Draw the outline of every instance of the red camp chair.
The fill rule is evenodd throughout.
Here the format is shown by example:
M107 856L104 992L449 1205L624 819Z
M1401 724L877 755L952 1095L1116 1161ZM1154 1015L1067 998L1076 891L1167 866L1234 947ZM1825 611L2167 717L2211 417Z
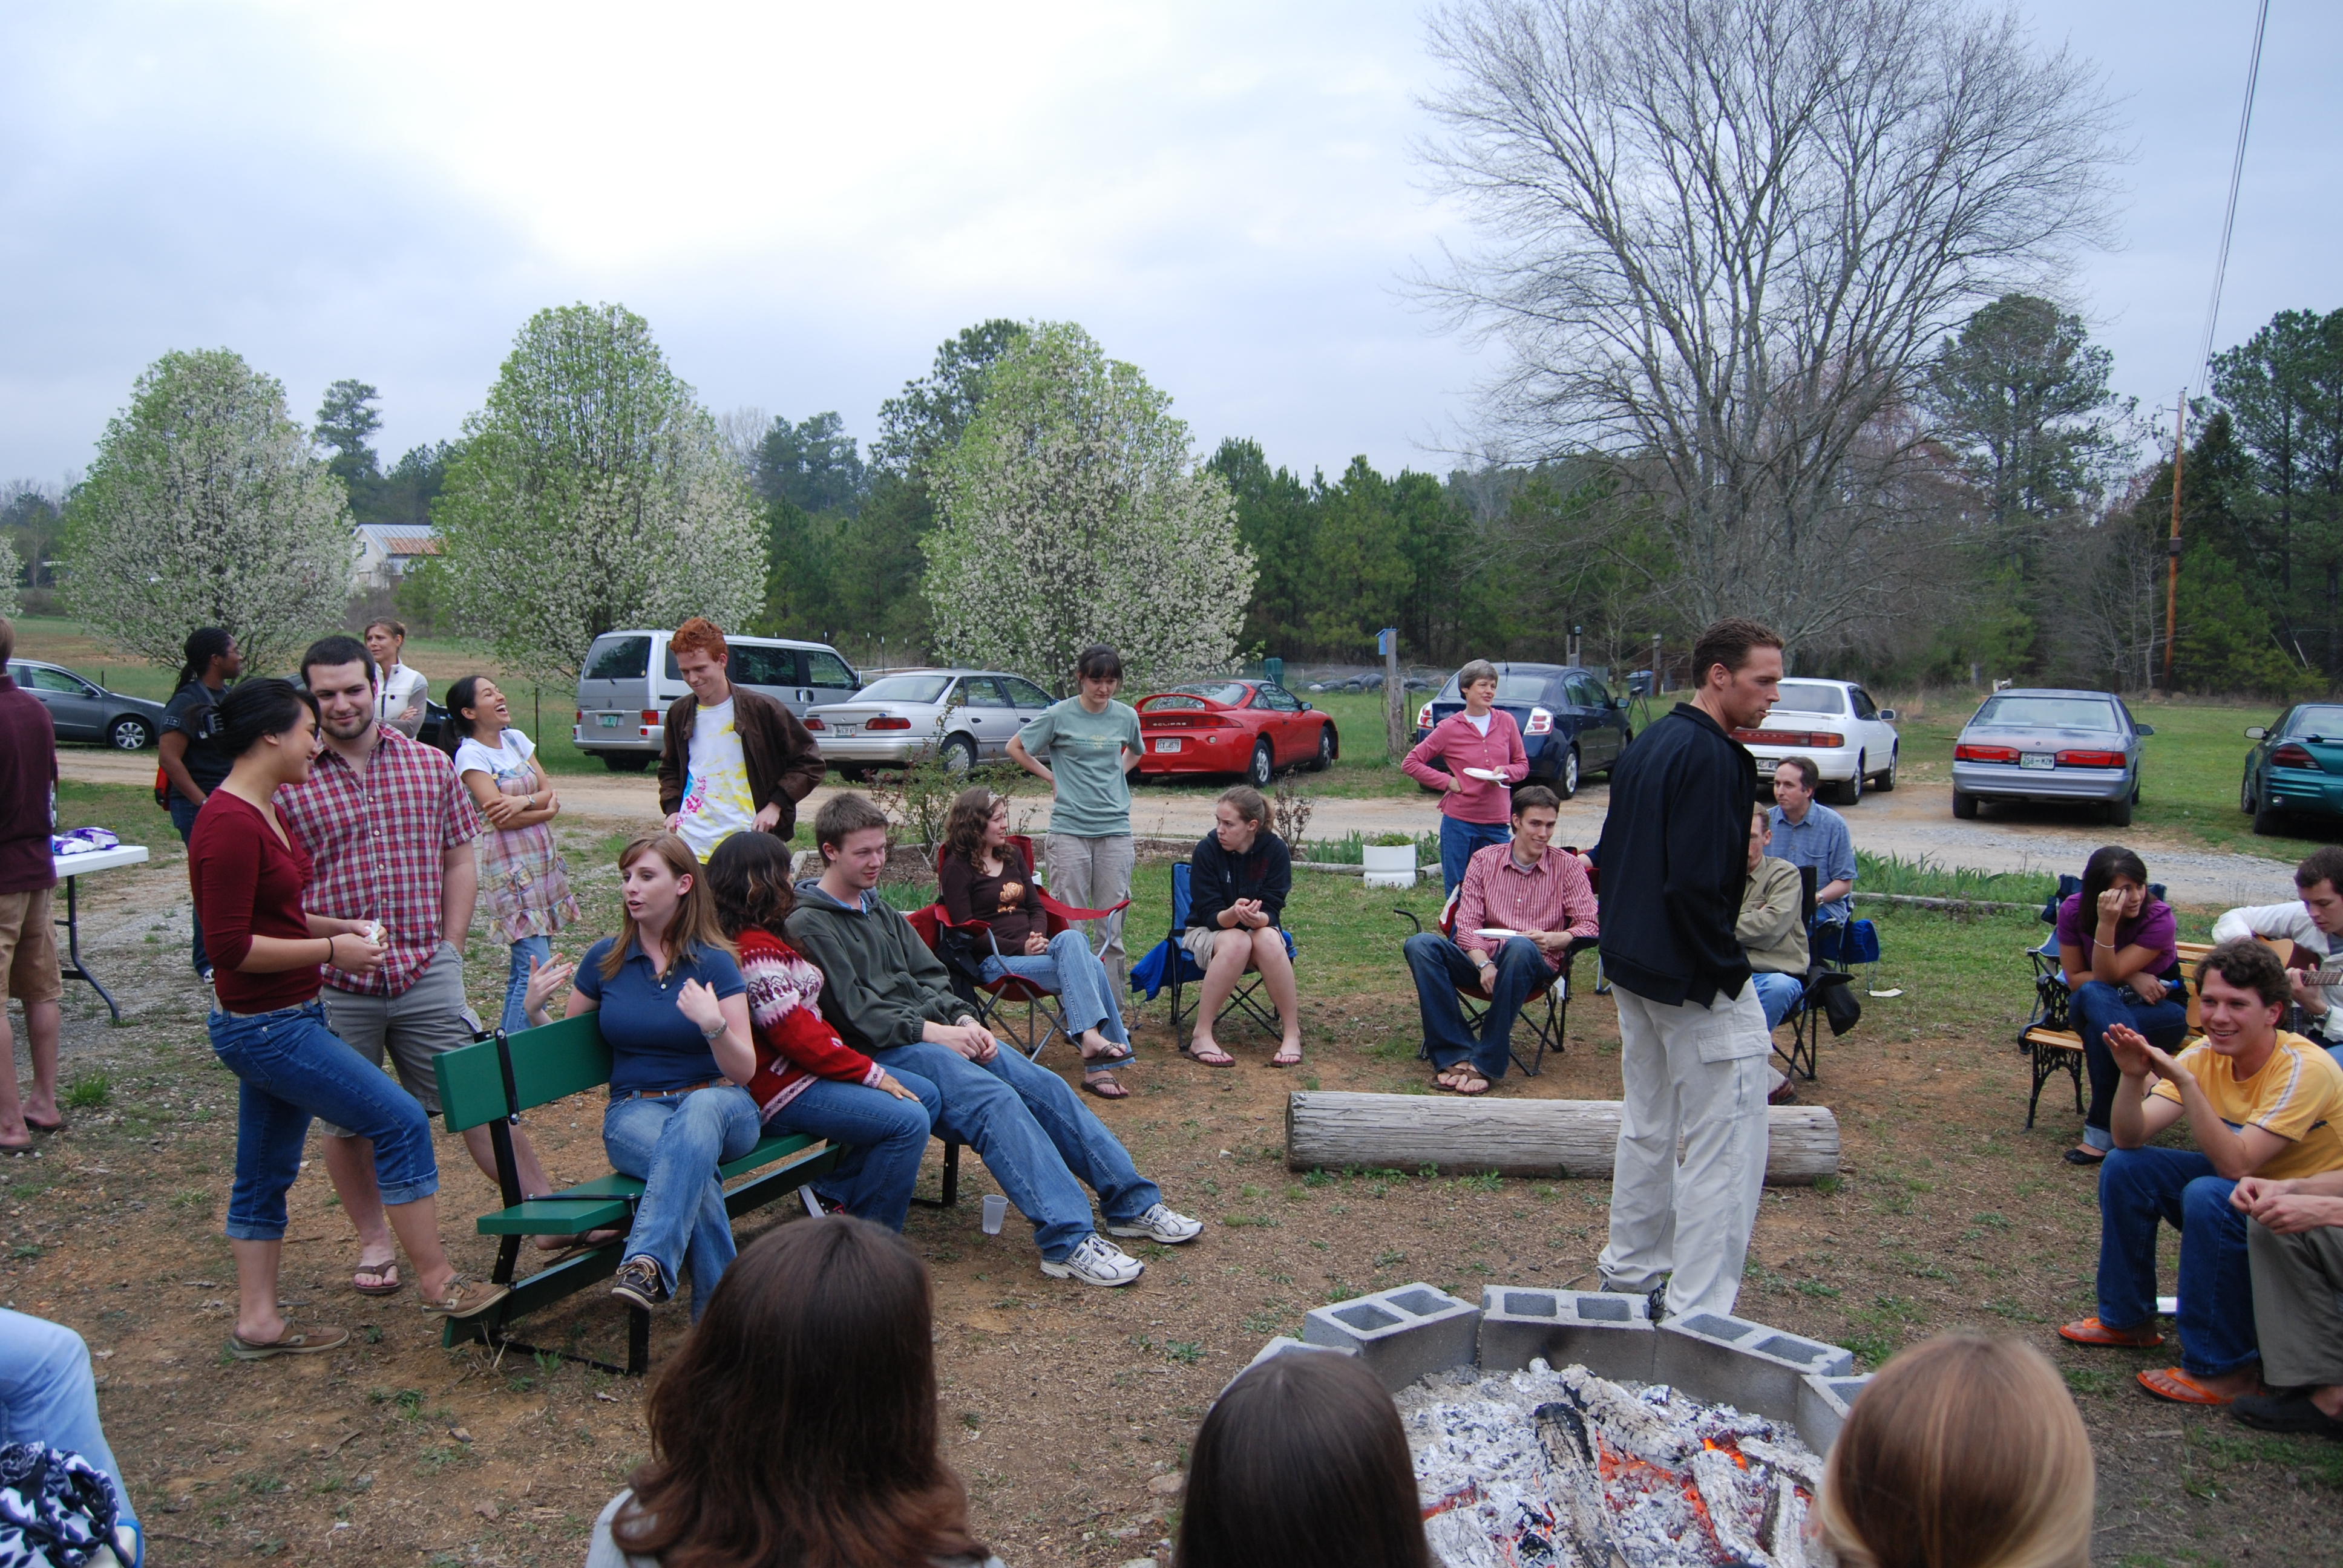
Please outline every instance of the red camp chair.
M1515 1029L1525 1021L1531 1026L1535 1045L1532 1056L1525 1060L1511 1038L1507 1042L1509 1053L1524 1076L1537 1076L1542 1070L1543 1057L1549 1050L1557 1055L1566 1052L1564 1029L1572 967L1577 951L1592 943L1581 940L1565 950L1560 969L1531 990L1516 1015ZM1467 1023L1477 1030L1485 1016L1493 994L1476 979L1457 988ZM1449 894L1438 919L1439 934L1453 942L1456 904L1461 889ZM1418 933L1422 924L1411 911L1396 908L1393 912L1407 919ZM1419 1060L1429 1054L1420 1048ZM1544 1000L1542 1017L1536 1004Z
M993 981L983 979L983 960L1001 955L987 921L977 919L958 926L950 921L940 900L910 915L914 928L951 973L955 991L975 1010L979 1021L997 1035L1011 1040L1029 1059L1036 1059L1053 1037L1071 1037L1055 992L1025 977L1007 973ZM1076 922L1103 919L1125 910L1131 901L1128 898L1107 910L1077 909L1055 900L1037 884L1031 891L1044 915L1046 934L1053 939ZM1029 869L1038 878L1039 869L1031 838L1013 834L1009 840L1024 854ZM940 879L944 851L939 847L935 861ZM1021 1003L1024 1009L1021 1020L1011 1010Z

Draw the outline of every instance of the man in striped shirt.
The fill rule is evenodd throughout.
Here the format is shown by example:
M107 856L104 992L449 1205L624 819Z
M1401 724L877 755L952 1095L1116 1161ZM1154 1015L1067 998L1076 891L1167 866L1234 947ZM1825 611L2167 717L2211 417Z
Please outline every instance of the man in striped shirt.
M1598 936L1597 901L1577 857L1550 845L1558 819L1559 798L1544 785L1528 785L1513 792L1511 842L1486 846L1473 853L1457 892L1453 940L1432 931L1409 938L1403 947L1418 991L1426 1048L1436 1066L1438 1086L1466 1095L1483 1094L1506 1070L1514 1016L1536 986L1557 973L1573 943ZM1490 998L1477 1038L1464 1019L1456 991L1465 986Z

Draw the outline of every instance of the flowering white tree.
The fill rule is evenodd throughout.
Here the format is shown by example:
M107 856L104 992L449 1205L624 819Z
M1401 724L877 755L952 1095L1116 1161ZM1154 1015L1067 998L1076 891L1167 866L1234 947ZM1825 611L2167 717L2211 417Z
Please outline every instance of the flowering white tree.
M432 510L458 619L485 635L507 665L545 678L574 678L595 637L625 627L671 627L695 613L736 628L755 613L764 596L764 546L746 475L728 453L719 427L668 366L643 319L616 305L542 310L523 327L482 408L465 421L466 445Z
M188 632L206 624L229 628L256 670L274 668L310 638L337 626L351 591L356 546L347 492L315 453L307 432L287 413L283 387L227 350L167 353L138 377L129 407L109 422L86 479L72 494L65 513L65 598L81 618L127 650L157 665L176 666Z
M1079 325L1039 324L990 371L973 419L933 470L940 519L923 544L929 565L924 583L939 647L948 658L1024 672L1064 689L1079 650L1100 641L1117 647L1133 686L1229 667L1255 577L1254 561L1238 536L1232 497L1222 478L1191 463L1189 430L1134 366L1110 360Z
M17 592L17 578L24 569L22 560L12 539L0 535L0 617L13 618L20 614L20 603Z

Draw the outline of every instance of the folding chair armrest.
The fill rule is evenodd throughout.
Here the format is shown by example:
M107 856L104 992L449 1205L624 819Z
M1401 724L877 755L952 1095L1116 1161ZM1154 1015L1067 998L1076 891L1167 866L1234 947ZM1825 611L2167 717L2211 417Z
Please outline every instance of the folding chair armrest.
M1057 900L1044 889L1036 889L1036 895L1044 911L1068 921L1090 920L1106 918L1127 909L1132 900L1128 897L1109 908L1101 909L1078 909Z
M1423 929L1420 920L1413 912L1403 908L1394 907L1392 911L1395 915L1406 920L1412 927L1412 934L1421 934Z

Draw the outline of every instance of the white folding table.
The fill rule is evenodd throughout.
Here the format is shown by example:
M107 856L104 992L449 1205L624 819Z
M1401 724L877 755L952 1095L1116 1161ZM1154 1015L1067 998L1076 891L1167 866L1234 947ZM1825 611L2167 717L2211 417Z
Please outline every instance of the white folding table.
M147 861L150 854L146 846L121 844L113 848L67 855L53 855L56 876L65 888L65 912L57 922L67 934L67 960L60 965L63 976L88 982L107 1005L114 1021L120 1022L119 1005L82 960L78 947L76 882L81 876Z

